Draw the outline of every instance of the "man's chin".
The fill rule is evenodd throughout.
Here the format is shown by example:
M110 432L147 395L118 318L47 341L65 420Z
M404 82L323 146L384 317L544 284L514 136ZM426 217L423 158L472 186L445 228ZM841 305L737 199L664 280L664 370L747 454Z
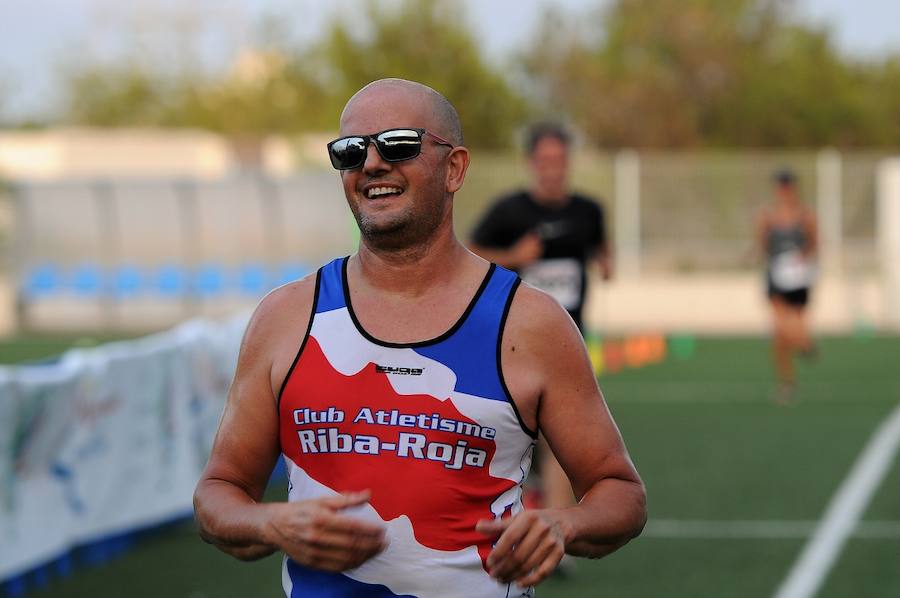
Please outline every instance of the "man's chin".
M399 248L404 248L410 244L412 235L408 221L395 220L378 222L368 219L359 223L361 234L368 244L375 247L388 249Z

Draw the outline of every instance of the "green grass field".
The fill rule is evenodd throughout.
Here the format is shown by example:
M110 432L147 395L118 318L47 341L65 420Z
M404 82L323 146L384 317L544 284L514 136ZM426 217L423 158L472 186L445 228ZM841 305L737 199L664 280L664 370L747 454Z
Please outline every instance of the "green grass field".
M88 333L82 334L73 334L66 335L34 334L26 334L4 338L0 338L0 364L16 364L47 360L52 360L65 350L75 347L91 347L106 342L129 338L126 336L107 333L97 335Z
M541 597L770 597L791 569L812 530L874 430L900 401L900 337L865 338L828 338L821 340L821 355L816 363L801 364L797 404L781 407L768 400L772 384L766 341L759 339L699 339L694 357L684 360L671 357L664 363L601 377L601 385L648 490L650 521L643 535L615 554L601 561L579 561L573 577L553 579L537 588ZM83 569L28 595L36 597L150 597L219 598L280 595L280 559L272 557L252 565L234 561L199 541L188 522L145 540L125 556L105 566ZM865 510L862 525L844 546L819 593L819 597L900 597L900 464L896 460Z

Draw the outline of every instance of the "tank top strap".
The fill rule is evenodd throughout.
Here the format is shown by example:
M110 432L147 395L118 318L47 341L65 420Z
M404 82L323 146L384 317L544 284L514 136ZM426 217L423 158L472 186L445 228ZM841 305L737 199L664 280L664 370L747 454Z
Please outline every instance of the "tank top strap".
M344 264L349 257L344 257L335 259L320 268L318 274L318 285L315 312L317 314L343 308L347 306L346 294L344 286L343 275Z
M456 391L488 399L512 403L502 372L500 360L500 348L504 326L515 291L521 281L517 274L503 267L491 264L489 272L467 310L452 329L437 339L422 343L413 343L405 346L424 356L446 364L456 375ZM336 259L319 269L315 314L320 314L348 307L345 270L348 257ZM364 335L357 324L357 334Z
M455 390L461 392L499 401L512 402L504 380L500 363L500 348L503 330L513 296L520 280L517 274L502 267L492 264L488 282L481 289L479 295L471 305L469 313L464 317L459 327L451 334L436 344L415 348L416 352L448 365L457 376Z

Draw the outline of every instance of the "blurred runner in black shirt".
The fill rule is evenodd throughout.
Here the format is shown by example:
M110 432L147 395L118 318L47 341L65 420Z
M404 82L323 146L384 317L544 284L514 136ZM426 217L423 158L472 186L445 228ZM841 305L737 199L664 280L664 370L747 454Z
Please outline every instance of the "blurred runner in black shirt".
M606 237L604 212L601 205L587 197L570 191L568 183L570 136L562 127L554 124L539 124L532 128L527 139L526 150L532 177L532 187L498 198L473 231L471 249L486 259L517 271L525 281L552 295L570 314L583 333L582 313L587 291L586 265L596 259L604 279L611 277L611 261Z

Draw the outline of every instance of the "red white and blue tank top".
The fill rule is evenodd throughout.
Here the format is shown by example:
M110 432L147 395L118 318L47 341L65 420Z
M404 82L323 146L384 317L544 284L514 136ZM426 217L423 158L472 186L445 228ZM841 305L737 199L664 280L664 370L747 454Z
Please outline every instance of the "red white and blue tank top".
M289 501L298 501L371 488L372 497L369 504L346 511L351 515L383 523L389 547L359 567L338 575L307 568L285 556L281 581L288 598L488 597L509 598L534 595L532 589L497 582L488 575L485 564L492 541L474 530L478 520L511 516L522 510L522 486L530 466L535 434L524 425L506 387L500 365L500 346L506 317L519 280L516 274L493 264L463 315L449 331L432 340L401 344L376 340L360 326L349 300L346 257L325 265L318 271L313 312L307 333L279 393L280 442L289 478Z

